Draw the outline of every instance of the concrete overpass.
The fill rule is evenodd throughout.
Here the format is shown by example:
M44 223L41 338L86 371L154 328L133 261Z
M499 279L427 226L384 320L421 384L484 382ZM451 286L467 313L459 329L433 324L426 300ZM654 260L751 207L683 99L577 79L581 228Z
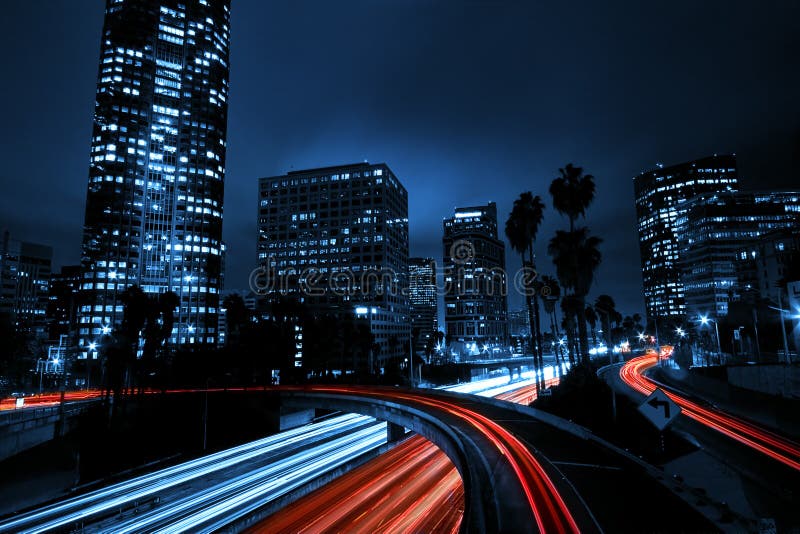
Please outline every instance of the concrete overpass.
M549 531L557 526L572 531L582 530L588 532L599 531L579 496L554 466L543 467L547 460L536 456L522 443L496 423L478 412L463 406L463 402L473 396L445 393L440 391L384 387L310 386L306 387L277 387L269 392L280 396L282 404L289 407L318 408L365 414L412 430L432 441L449 457L458 470L464 483L466 507L462 530L481 532ZM389 439L402 433L389 427Z

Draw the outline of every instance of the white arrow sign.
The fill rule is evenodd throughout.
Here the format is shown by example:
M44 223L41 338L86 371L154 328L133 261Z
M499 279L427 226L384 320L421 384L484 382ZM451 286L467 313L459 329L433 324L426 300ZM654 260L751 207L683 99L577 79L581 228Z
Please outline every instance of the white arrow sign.
M661 431L673 420L680 414L681 410L662 390L656 389L638 408L641 413L656 427Z

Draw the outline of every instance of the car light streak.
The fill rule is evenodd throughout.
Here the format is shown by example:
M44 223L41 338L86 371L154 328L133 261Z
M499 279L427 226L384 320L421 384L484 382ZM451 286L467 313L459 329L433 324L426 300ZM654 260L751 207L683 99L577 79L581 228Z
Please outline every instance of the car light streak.
M398 445L387 453L344 475L279 511L255 527L250 531L267 533L332 532L382 533L397 532L458 532L463 516L464 504L464 487L457 470L446 455L430 442L419 436L415 436ZM484 396L494 396L503 400L526 402L535 399L537 390L535 383L532 379L508 385L506 377L503 385L480 392ZM546 381L548 387L558 383L557 377Z
M333 432L347 432L375 419L369 417L349 414L329 419L309 426L301 427L142 476L32 511L28 513L0 522L0 531L15 531L40 532L81 522L109 510L113 510L130 502L145 498L172 487L266 454L270 454L293 447L307 440L321 439Z
M100 521L117 510L157 495L173 487L264 455L310 446L307 442L341 435L335 441L318 446L204 490L196 495L164 504L124 522L115 524L114 532L154 531L161 527L168 532L189 528L195 531L210 531L221 527L295 488L357 456L386 443L386 423L373 424L360 433L353 430L375 419L351 414L335 417L165 469L67 500L0 522L0 530L40 532ZM438 448L419 436L405 442L418 443L414 458L428 458L427 464L407 486L417 489L398 501L398 513L385 518L383 511L364 515L354 524L369 524L372 532L409 528L440 531L457 530L463 513L463 486L455 468ZM527 401L535 394L534 380L530 379L509 383L507 376L443 388L455 391ZM264 388L221 388L208 391L258 391ZM206 390L168 390L172 394L202 392ZM519 471L535 469L536 465L521 464ZM381 489L384 494L392 488L390 483ZM92 398L93 392L84 392L86 398ZM436 514L426 513L432 509L441 510ZM494 432L484 420L481 425ZM42 403L51 401L43 396ZM541 484L541 479L531 483Z
M353 433L347 433L331 441L297 453L247 474L198 492L190 496L137 516L123 524L114 524L114 533L125 534L136 532L155 532L166 533L191 531L197 533L212 532L230 522L308 482L320 475L343 464L351 458L375 449L386 442L386 429L384 424L375 424Z
M622 366L619 373L622 380L633 389L644 395L648 395L658 387L664 390L671 400L680 406L684 415L709 427L796 470L800 470L800 444L754 424L750 422L715 409L704 407L672 391L666 386L656 383L643 374L646 370L656 365L658 360L657 355L646 355L632 359Z

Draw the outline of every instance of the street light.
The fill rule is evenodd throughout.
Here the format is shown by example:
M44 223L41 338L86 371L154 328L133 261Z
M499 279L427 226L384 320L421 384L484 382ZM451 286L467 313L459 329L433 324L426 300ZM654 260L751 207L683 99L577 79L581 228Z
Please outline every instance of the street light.
M682 338L686 337L686 333L685 332L682 328L678 327L676 331L676 332L680 338Z
M716 320L710 319L705 315L699 317L700 319L701 325L707 325L709 322L713 322L715 326L715 330L718 349L718 356L721 360L721 348L719 335L718 328L718 324Z
M377 311L376 307L359 306L355 308L355 312L356 316L360 316L364 315L368 320L368 328L371 335L373 332L372 317ZM371 375L373 371L374 359L372 345L371 343L370 346L368 364L369 368L368 371ZM356 370L354 367L354 373Z

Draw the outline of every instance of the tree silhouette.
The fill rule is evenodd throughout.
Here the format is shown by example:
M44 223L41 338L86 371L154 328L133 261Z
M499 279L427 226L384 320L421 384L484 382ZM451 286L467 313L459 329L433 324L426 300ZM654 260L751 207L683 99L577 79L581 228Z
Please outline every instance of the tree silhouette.
M530 273L524 277L526 302L528 310L531 335L531 342L537 371L543 367L542 344L539 303L537 290L540 285L535 279L536 268L534 247L537 234L543 220L543 212L545 207L539 196L535 196L530 192L524 192L515 201L505 227L505 233L513 250L520 254L523 266L530 269ZM541 373L537 372L537 385L543 385Z
M595 196L595 184L593 175L584 175L582 167L575 167L571 163L559 170L560 175L552 182L549 190L552 197L554 208L569 219L569 231L558 231L549 243L548 250L556 266L557 275L562 286L576 302L568 304L568 308L575 311L575 316L579 338L579 349L584 363L589 364L588 342L586 324L583 315L585 308L585 298L594 279L594 274L601 260L601 255L598 249L601 239L590 235L587 227L576 228L575 223L579 217L584 217Z
M552 257L560 283L564 289L569 291L569 296L574 298L575 302L570 308L575 314L579 339L579 350L584 363L589 364L588 341L586 322L582 316L578 319L577 314L583 314L585 307L585 299L593 282L595 273L601 261L601 254L598 247L602 240L597 237L589 235L588 228L582 227L569 232L557 231L555 237L551 239L548 248L548 252Z

